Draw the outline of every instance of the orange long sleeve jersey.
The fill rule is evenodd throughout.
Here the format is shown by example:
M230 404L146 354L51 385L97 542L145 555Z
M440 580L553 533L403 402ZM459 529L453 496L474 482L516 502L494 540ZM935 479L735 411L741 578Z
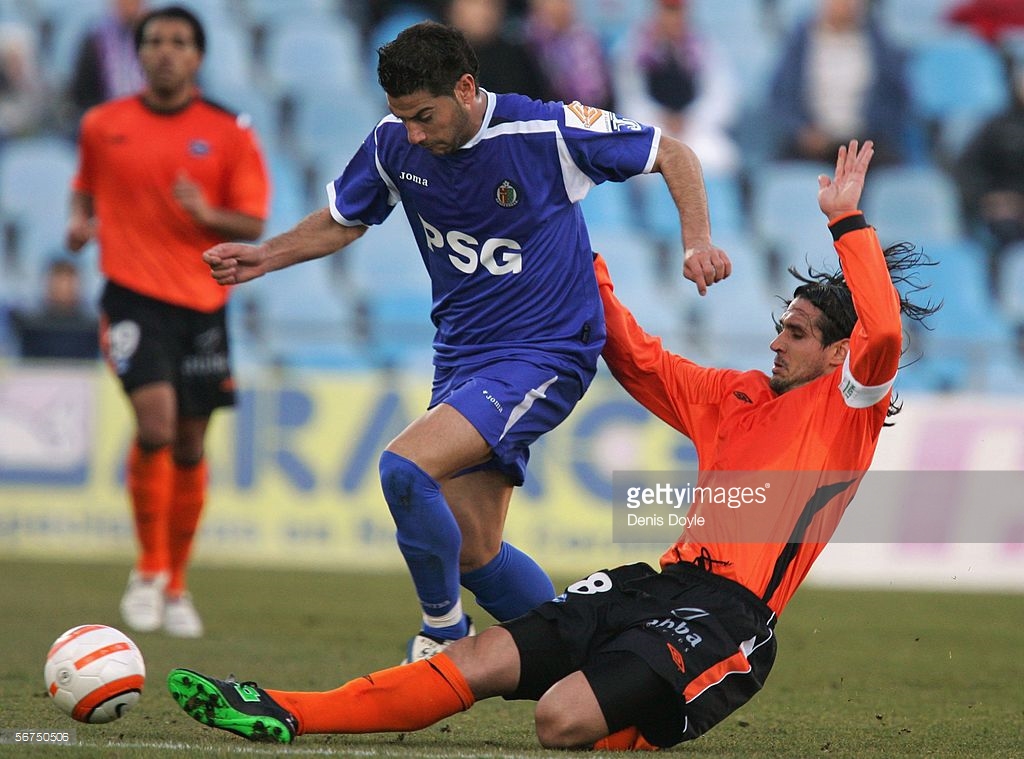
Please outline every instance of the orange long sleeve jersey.
M226 240L195 222L172 194L179 175L199 184L209 205L265 219L268 211L269 183L266 168L255 135L232 113L199 97L174 113L159 113L147 108L139 95L107 102L90 110L83 119L79 141L79 166L72 188L92 197L97 221L101 271L107 278L138 293L176 305L211 313L226 302L230 289L215 283L200 256L204 250Z
M692 440L697 450L700 483L720 473L780 473L785 497L778 497L778 487L755 517L772 539L760 543L737 538L726 527L753 511L703 504L708 526L695 541L687 532L662 556L661 565L712 558L711 569L744 585L780 614L826 544L870 464L884 423L899 359L902 339L899 298L891 281L876 233L857 211L830 224L843 271L851 291L858 318L852 332L847 360L841 368L779 395L771 389L765 372L706 368L664 349L659 338L645 333L615 295L605 262L598 256L595 265L606 315L608 336L603 355L614 376L633 397L654 414Z

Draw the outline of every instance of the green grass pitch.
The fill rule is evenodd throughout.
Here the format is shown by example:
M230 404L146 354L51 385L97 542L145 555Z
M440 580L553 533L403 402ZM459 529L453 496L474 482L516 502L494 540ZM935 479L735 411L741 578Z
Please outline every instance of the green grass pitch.
M92 622L121 626L116 609L127 570L123 565L0 561L0 725L0 729L76 729L77 744L62 748L0 744L0 757L118 758L287 756L469 758L553 755L537 746L532 727L532 704L490 700L418 733L353 736L301 736L291 747L251 744L229 734L204 728L179 711L165 689L165 676L172 667L185 666L222 677L230 673L271 688L330 689L355 676L397 663L419 616L406 575L196 567L191 587L207 627L207 637L196 641L175 640L159 634L134 634L147 662L147 683L140 703L122 719L105 725L81 725L58 711L44 693L42 670L48 645L69 626ZM805 757L1024 758L1024 595L837 590L808 587L800 591L778 625L779 658L763 692L706 736L671 750L672 755L712 758ZM470 605L479 623L489 624L488 615Z

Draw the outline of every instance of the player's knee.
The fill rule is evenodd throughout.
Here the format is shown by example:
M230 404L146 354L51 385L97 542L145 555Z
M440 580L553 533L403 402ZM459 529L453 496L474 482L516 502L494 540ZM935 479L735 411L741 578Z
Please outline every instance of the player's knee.
M542 698L538 703L535 714L535 727L538 740L543 747L553 749L568 749L592 746L594 740L586 726L579 722L574 715L564 708L560 708L551 701Z
M418 493L425 487L438 487L416 464L404 457L389 451L384 451L379 458L379 472L382 489L389 506L393 512L397 509L404 509L415 505Z

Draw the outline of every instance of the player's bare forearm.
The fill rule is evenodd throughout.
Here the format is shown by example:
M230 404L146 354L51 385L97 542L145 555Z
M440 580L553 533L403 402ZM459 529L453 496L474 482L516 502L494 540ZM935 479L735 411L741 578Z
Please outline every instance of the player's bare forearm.
M348 227L335 222L328 209L321 209L309 215L291 230L276 236L259 245L248 245L237 243L226 243L213 247L203 254L204 261L210 266L212 276L218 283L226 285L249 281L269 272L325 256L343 248L360 237L366 230L365 226Z
M653 170L661 173L677 207L685 250L683 270L684 276L695 283L700 295L706 295L707 287L729 276L732 268L731 262L726 253L712 244L708 207L701 166L698 158L688 146L663 134Z

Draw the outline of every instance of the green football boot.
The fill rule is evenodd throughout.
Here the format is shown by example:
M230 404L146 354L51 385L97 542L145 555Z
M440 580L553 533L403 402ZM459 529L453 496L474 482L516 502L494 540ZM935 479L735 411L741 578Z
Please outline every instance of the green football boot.
M187 669L174 669L168 675L168 687L172 696L187 714L205 725L229 731L252 741L290 743L297 733L297 722L294 716L283 708L253 682L237 682L231 677L227 680L215 679Z

